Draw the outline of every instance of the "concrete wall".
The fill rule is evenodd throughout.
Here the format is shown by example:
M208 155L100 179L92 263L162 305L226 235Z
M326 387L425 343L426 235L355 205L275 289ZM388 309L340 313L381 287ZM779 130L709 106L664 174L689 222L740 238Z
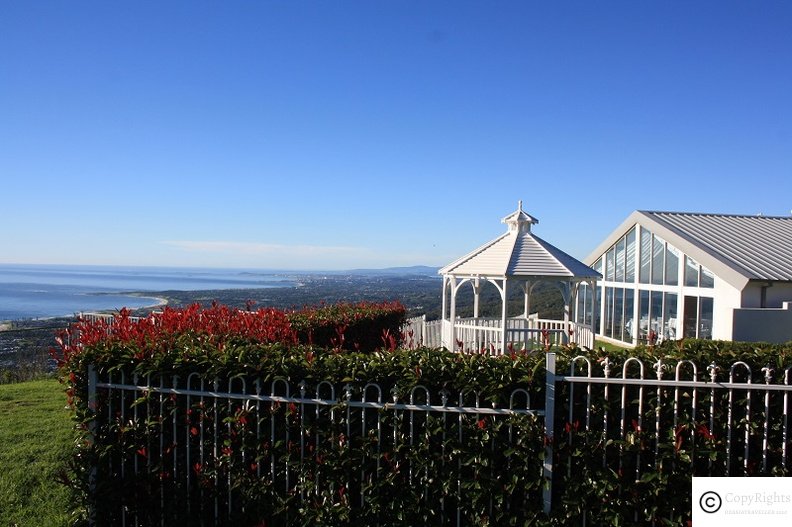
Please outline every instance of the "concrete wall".
M762 290L769 282L752 281L748 283L743 291L741 308L758 308L762 307L773 308L780 308L785 301L792 301L792 283L788 282L770 282L771 286L765 289L765 306L762 305Z
M769 287L766 291L767 307L778 308L782 307L784 302L792 302L792 283L786 282L774 282L772 287Z
M732 340L739 341L762 341L776 343L781 343L792 341L792 302L785 302L782 308L751 308L733 309L733 324L734 328Z

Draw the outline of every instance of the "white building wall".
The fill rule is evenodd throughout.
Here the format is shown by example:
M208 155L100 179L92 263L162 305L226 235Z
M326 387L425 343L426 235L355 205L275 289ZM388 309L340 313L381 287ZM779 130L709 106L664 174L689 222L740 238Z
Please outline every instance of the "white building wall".
M733 318L734 310L740 308L742 304L742 291L735 288L715 275L714 288L710 290L714 298L713 305L713 319L712 338L715 340L733 340Z

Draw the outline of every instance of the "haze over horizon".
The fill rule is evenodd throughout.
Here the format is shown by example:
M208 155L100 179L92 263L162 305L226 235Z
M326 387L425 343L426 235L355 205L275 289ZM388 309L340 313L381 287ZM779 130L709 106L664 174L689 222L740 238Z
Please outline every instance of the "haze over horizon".
M443 1L297 3L273 1L223 3L175 1L114 5L96 1L0 2L0 197L0 263L313 270L342 270L447 264L505 231L500 221L523 200L525 210L540 220L535 234L581 260L635 209L789 216L792 198L792 3L778 1L564 3Z

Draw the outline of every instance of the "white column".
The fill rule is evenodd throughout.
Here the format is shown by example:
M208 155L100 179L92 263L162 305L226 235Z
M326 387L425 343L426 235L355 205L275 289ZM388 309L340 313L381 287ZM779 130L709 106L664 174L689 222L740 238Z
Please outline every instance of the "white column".
M569 337L568 333L570 317L571 286L571 282L564 282L562 285L562 294L564 301L564 328L562 334L562 344L569 344Z
M530 295L532 284L533 282L529 281L525 281L521 283L521 288L524 294L524 312L523 317L527 320L530 314Z
M503 288L501 293L502 299L502 316L501 325L502 323L501 332L501 354L505 353L506 347L506 335L507 313L507 302L508 294L507 287L507 280L505 277L503 280Z
M605 299L604 289L604 285L602 285L603 290L601 295L603 300L600 304L599 322L598 326L597 333L604 336L604 330L605 308L606 308L604 299ZM597 290L597 294L599 294L599 290ZM603 265L604 263L604 257L603 259ZM596 300L596 295L595 298Z
M474 329L473 336L474 344L477 350L480 349L480 332L477 327L479 323L478 320L479 316L480 292L481 286L479 277L476 277L471 284L473 288L474 296L474 313L473 311L474 323L477 329Z
M447 290L448 276L445 275L443 276L442 293L441 320L446 320L447 312Z
M479 297L481 286L479 277L476 277L472 283L473 290L474 294L474 307L473 314L474 318L479 318L479 302L480 298Z
M597 328L595 325L597 311L596 310L597 299L598 293L598 289L597 280L595 279L589 282L589 287L591 294L590 302L591 304L590 311L591 321L590 328L592 336L590 347L592 350L594 347L594 343L596 336L597 332Z
M535 282L526 282L526 288L525 305L524 309L526 314L526 320L528 320L530 316L531 304L531 298L532 292ZM526 324L526 328L531 328L530 324ZM525 337L527 338L528 333Z
M456 308L455 304L456 300L456 294L457 290L456 285L456 279L453 275L450 278L451 294L450 315L450 343L449 343L451 351L456 351L456 334L455 329Z

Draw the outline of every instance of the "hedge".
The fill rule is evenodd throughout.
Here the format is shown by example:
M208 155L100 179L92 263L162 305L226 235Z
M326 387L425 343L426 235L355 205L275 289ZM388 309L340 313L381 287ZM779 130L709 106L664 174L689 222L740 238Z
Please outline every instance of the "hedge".
M726 469L723 433L698 417L681 412L675 427L671 423L674 402L671 397L626 416L625 434L585 428L579 402L571 399L568 383L559 383L554 428L554 508L548 517L541 512L541 462L546 441L542 420L523 416L480 419L472 416L459 419L450 429L432 417L425 418L426 434L412 445L406 439L407 424L382 415L383 423L399 431L387 443L368 436L346 437L345 431L351 424L343 412L333 423L318 418L307 422L308 437L320 434L335 438L332 447L315 443L311 455L297 463L289 443L261 444L250 433L251 422L268 428L275 422L296 426L297 408L271 406L267 412L253 412L239 405L196 405L165 399L165 414L189 417L186 427L219 426L223 449L193 472L200 487L184 489L168 478L168 459L157 458L147 446L161 434L162 419L147 410L156 406L149 396L134 401L142 419L132 423L113 419L94 421L110 401L99 399L95 414L87 402L87 366L92 365L102 372L147 378L153 386L175 374L184 378L195 371L209 384L220 378L220 391L229 383L270 383L279 377L295 384L303 380L310 391L326 380L341 394L345 385L379 384L386 395L392 389L402 401L417 386L425 386L436 399L441 392L477 394L481 405L507 406L514 388L528 389L534 406L542 407L544 399L544 353L513 353L498 357L424 349L406 350L386 346L368 354L346 351L335 341L331 350L297 342L293 332L283 340L279 328L290 327L276 311L256 315L269 322L260 327L250 320L240 327L214 321L206 326L175 329L150 339L151 328L79 327L63 338L59 358L77 418L86 435L75 453L74 483L87 489L91 468L99 466L99 482L91 502L101 518L116 519L121 502L144 523L157 523L164 509L168 524L213 523L212 510L202 507L216 497L217 482L234 481L234 505L229 525L265 525L456 524L456 518L439 512L438 502L448 509L460 507L461 522L466 525L568 525L586 520L592 525L681 525L690 519L690 475L718 475ZM760 369L768 365L781 373L792 364L791 346L700 341L683 341L607 354L618 369L628 357L638 357L649 366L656 361L693 360L703 373L712 362L720 366L719 380L737 359L748 363L758 384L764 382ZM261 465L272 459L289 466L300 482L289 494L279 490ZM592 416L602 422L607 410L611 420L618 419L620 396L593 395ZM119 459L145 461L147 469L139 479L119 485ZM164 493L196 505L189 516L174 516ZM558 349L558 373L566 373L580 349ZM790 475L780 470L777 451L767 472L751 464L751 475ZM362 467L384 469L380 477L363 481L354 479ZM596 370L601 368L604 351L587 352ZM366 495L366 508L359 507L352 497ZM661 441L654 445L654 432L660 431ZM652 428L659 415L662 429ZM463 491L465 500L454 498Z
M324 348L340 348L350 351L372 351L379 348L395 348L401 343L401 330L406 318L406 309L401 303L395 302L372 303L368 302L362 302L355 304L340 303L306 308L290 313L288 318L300 342Z
M265 387L277 378L304 382L310 395L321 381L330 380L340 395L345 385L363 386L376 382L389 402L394 392L403 402L418 384L430 391L433 404L439 405L441 390L449 391L454 405L459 392L467 392L466 404L475 404L476 390L481 407L507 404L513 388L530 386L541 357L525 355L501 358L478 355L462 355L431 349L382 351L367 354L296 345L225 342L220 346L209 339L199 350L141 354L132 347L92 345L70 355L67 376L77 419L85 433L76 453L75 483L81 486L99 524L118 524L122 508L141 525L165 524L290 525L418 525L455 521L457 506L465 523L473 525L508 525L510 521L532 522L541 507L541 459L543 427L541 419L523 415L502 418L454 415L444 426L439 417L417 414L415 423L403 413L377 412L385 435L347 433L361 428L360 416L347 416L339 404L335 421L309 412L298 422L300 410L293 405L255 407L194 399L189 406L184 400L145 394L125 398L126 415L119 414L120 399L100 396L92 410L87 399L88 364L119 377L124 371L128 383L135 374L153 387L177 374L184 378L191 372L201 371L211 390L224 393L229 383L260 381ZM170 459L172 415L190 435L191 451L206 450L205 462L192 465L192 487L174 480L174 466L183 467L187 458ZM283 492L280 469L271 478L270 463L288 467L296 483L289 493ZM225 517L229 501L224 484L232 480L234 509ZM280 438L288 430L292 441L268 441L271 426ZM221 518L214 518L213 500L220 500ZM419 441L409 434L413 426L422 427ZM88 492L92 471L96 466L94 491ZM212 440L211 433L220 433L220 451ZM358 478L363 468L377 477ZM256 428L264 428L267 441L261 441ZM296 446L302 437L307 442L303 450ZM439 502L445 502L446 515L440 513ZM500 477L506 470L511 474L507 482ZM178 456L184 456L185 444L181 442ZM110 407L115 411L113 419L106 418ZM359 496L365 496L365 507L360 507ZM133 467L139 465L142 471L134 476ZM162 449L159 437L168 437Z

